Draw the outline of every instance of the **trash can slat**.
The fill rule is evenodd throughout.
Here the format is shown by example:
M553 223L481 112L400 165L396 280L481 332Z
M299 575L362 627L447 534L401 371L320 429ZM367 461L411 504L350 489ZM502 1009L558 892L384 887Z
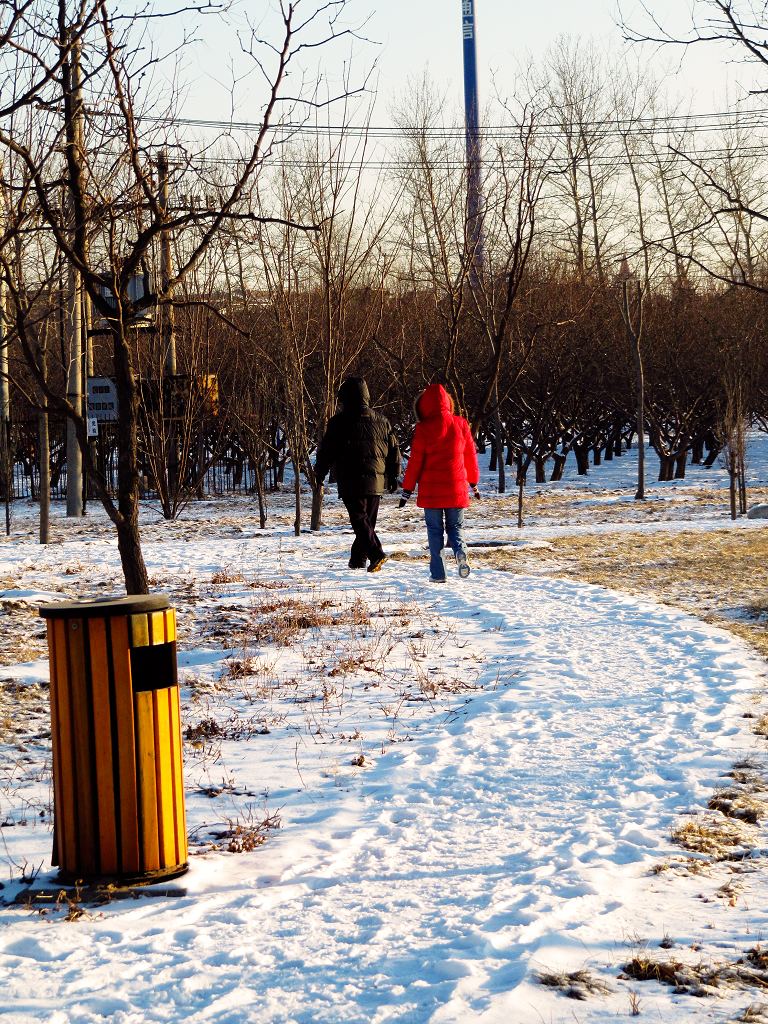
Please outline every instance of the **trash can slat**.
M153 612L148 615L150 638L150 643L155 644L162 644L166 642L165 624L166 620L166 613L162 611Z
M116 698L116 707L118 726L119 791L119 812L120 816L122 873L137 874L142 870L140 866L138 822L138 802L137 798L133 700L130 672L127 617L117 617L111 620L111 646Z
M158 865L160 861L160 849L159 845L156 778L157 770L154 733L154 714L153 705L154 691L134 693L134 708L136 720L136 752L139 832L142 857L142 870L149 870L151 865Z
M130 644L131 648L148 646L150 642L149 637L149 622L146 614L135 614L130 616Z
M86 621L89 641L93 703L95 756L100 862L101 873L113 874L119 870L117 843L117 829L115 805L115 773L112 726L113 715L109 659L107 641L106 620L94 618Z
M182 777L182 750L179 690L177 686L169 691L169 698L171 722L170 731L172 744L171 757L173 772L173 785L175 816L175 839L177 863L187 862L188 854L185 807L185 800Z
M175 845L175 825L173 803L173 766L170 760L158 762L157 777L157 793L159 840L161 857L164 863L173 863L176 854ZM170 689L160 689L153 692L153 699L155 742L157 750L170 750Z
M97 873L99 869L96 818L96 791L93 767L95 759L93 741L91 675L86 651L84 622L79 619L71 619L68 624L67 636L68 648L69 676L72 700L71 709L75 778L78 859L84 873Z
M60 706L67 698L67 692L62 680L66 679L66 642L64 621L60 621L48 632L49 658L51 677L50 695L51 705L51 728L53 756L54 808L54 830L55 864L63 863L67 855L65 844L65 832L67 824L73 829L74 813L73 784L69 761L70 745L63 741L63 736L69 734L69 725L65 709ZM71 852L74 858L75 852L73 844Z

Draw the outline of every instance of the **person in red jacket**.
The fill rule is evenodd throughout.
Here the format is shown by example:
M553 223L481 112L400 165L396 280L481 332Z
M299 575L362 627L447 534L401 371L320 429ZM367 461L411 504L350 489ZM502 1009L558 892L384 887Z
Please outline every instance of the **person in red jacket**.
M441 556L446 535L457 561L459 576L466 579L470 571L463 532L464 510L469 506L469 487L478 498L479 471L475 446L468 421L455 414L452 398L440 384L429 385L416 402L417 423L402 487L401 509L418 486L417 506L424 509L430 552L430 577L433 582L445 582L445 566Z

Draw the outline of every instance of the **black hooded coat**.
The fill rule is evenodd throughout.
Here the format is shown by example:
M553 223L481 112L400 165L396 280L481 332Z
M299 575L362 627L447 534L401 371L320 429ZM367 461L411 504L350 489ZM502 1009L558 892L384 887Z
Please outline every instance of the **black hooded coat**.
M370 397L366 382L361 378L349 378L343 382L339 390L338 398L341 408L330 420L318 450L315 466L315 475L321 482L333 466L340 498L347 499L384 494L385 489L396 490L400 469L400 453L397 441L388 420L370 408Z

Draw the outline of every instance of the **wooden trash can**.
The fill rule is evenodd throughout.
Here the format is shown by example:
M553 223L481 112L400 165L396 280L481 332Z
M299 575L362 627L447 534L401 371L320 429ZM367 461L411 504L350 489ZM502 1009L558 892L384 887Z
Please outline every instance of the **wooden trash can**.
M50 665L54 800L54 846L52 863L59 866L62 880L106 880L126 884L159 881L182 874L187 868L188 852L182 776L182 746L176 654L176 617L165 594L46 605L38 611L47 621Z

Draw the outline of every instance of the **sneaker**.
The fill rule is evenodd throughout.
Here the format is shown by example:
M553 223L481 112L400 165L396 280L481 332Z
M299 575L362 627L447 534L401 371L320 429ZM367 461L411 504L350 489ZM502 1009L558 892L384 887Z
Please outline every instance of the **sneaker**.
M365 563L354 562L351 558L348 564L348 568L353 569L365 569L366 567Z
M458 574L461 579L466 579L470 574L470 568L465 554L458 554L456 557L458 568Z
M388 556L382 552L381 554L373 557L368 566L368 573L374 573L380 571Z

